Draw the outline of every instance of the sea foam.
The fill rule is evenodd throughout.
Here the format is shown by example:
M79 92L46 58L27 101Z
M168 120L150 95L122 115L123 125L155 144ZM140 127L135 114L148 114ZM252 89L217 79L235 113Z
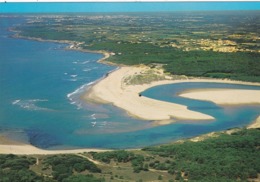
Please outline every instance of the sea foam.
M88 72L92 70L93 69L87 68L89 69L83 69L84 72Z
M86 64L90 62L90 60L86 61L85 61L80 64Z

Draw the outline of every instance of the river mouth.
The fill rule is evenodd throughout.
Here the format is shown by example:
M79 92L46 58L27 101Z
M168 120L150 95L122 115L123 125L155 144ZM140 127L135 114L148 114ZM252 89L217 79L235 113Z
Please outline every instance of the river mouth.
M4 36L0 37L1 44L0 44L1 64L0 68L1 78L0 126L0 131L8 137L22 142L29 143L40 148L48 149L67 148L108 148L119 149L136 148L167 143L184 138L189 138L214 131L218 131L236 127L244 127L253 121L259 114L260 109L259 106L250 106L222 107L209 103L188 100L178 97L173 97L174 94L170 85L165 85L160 88L154 87L142 93L146 96L161 100L171 101L188 105L189 109L206 113L215 117L217 121L178 121L168 125L158 126L154 126L152 122L146 122L129 117L125 112L110 105L96 105L80 102L80 92L74 94L72 99L70 94L81 88L86 89L88 85L101 78L108 72L116 68L115 67L97 63L98 59L102 58L101 54L86 53L68 50L64 50L65 44L27 40L11 38L11 34L7 29L13 25L10 21L10 24L2 31ZM174 86L175 93L180 92L184 89L191 89L192 85L178 84ZM250 86L236 85L237 88L241 87L249 89L255 89ZM202 88L208 88L210 84L205 85L196 86ZM225 88L232 84L216 85ZM16 20L15 23L19 23L25 20ZM157 93L161 98L156 98Z

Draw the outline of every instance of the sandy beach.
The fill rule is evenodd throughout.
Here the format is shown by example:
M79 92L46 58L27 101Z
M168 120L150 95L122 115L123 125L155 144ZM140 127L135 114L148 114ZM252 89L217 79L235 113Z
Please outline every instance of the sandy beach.
M165 121L172 119L207 120L211 120L215 119L211 116L190 110L184 105L166 102L153 99L142 96L140 98L139 94L145 90L154 86L166 84L185 82L209 82L237 84L252 84L250 83L226 80L206 79L186 79L178 80L166 79L143 84L127 84L127 79L145 72L151 68L144 66L140 66L138 67L123 67L111 73L105 78L92 87L83 97L85 100L103 103L110 103L126 111L130 115L137 118L145 120L161 121L164 123L170 123ZM260 103L259 99L260 97L260 91L227 89L223 89L221 90L217 90L195 91L191 90L187 93L181 94L181 96L185 96L189 95L191 98L200 99L197 95L193 97L194 94L201 93L202 100L209 100L217 103L221 103L244 104ZM256 83L255 85L260 85Z
M0 154L8 154L27 155L44 155L63 154L81 153L88 152L100 152L111 151L107 149L96 149L90 148L78 149L50 150L46 150L38 148L30 144L15 140L9 139L8 134L7 136L4 134L0 134Z
M46 150L38 148L29 144L27 144L19 142L12 140L9 139L4 136L0 135L0 154L8 154L27 155L32 155L37 154L42 155L61 154L80 153L87 152L91 152L91 151L95 152L99 152L110 151L107 149L90 149L92 148L84 149L77 149L59 150Z
M168 120L173 118L183 119L206 120L210 120L214 119L213 117L187 109L187 107L183 105L166 102L152 99L143 96L139 96L139 93L151 87L158 85L174 83L174 81L170 80L165 80L153 82L149 84L136 85L128 84L124 81L130 76L139 74L146 71L147 67L121 67L121 68L111 73L105 78L92 87L89 92L88 92L82 97L87 100L104 103L109 103L114 105L126 111L130 115L137 118L145 120Z
M0 144L0 154L8 154L27 155L43 155L62 154L69 154L74 153L93 152L103 152L108 151L110 150L94 149L77 149L59 150L46 150L40 149L31 145L27 145L23 144L19 145L10 145L6 144L4 145Z

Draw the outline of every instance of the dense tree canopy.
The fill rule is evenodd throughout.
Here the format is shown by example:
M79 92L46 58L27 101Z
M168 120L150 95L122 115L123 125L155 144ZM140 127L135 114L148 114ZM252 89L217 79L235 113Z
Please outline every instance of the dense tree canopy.
M160 170L168 170L168 172L177 176L183 173L183 178L187 178L190 180L205 180L209 181L217 176L222 177L221 181L226 181L240 179L245 180L251 178L257 178L258 173L260 173L260 152L259 148L260 144L260 130L243 130L229 135L223 134L217 138L210 138L201 142L185 142L181 144L165 145L158 147L149 147L142 150L151 152L153 155L157 155L169 158L166 162L162 163L158 161L150 162L149 167Z

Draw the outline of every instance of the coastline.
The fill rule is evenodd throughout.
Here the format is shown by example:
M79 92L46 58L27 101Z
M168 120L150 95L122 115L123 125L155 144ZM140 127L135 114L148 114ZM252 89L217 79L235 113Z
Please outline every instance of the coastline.
M4 139L0 137L0 154L10 154L10 153L14 154L23 155L40 154L44 155L55 154L60 154L77 153L95 151L93 152L98 152L111 151L104 149L80 149L58 150L46 150L40 149L29 144L17 143L14 141L8 141L8 139ZM157 81L153 83L145 85L147 87L143 87L144 85L129 86L128 88L135 87L139 87L142 91L154 86L166 84L178 83L183 82L211 82L228 83L233 84L260 85L260 84L256 83L236 81L227 80L207 79L191 78L187 80L167 80ZM78 51L87 52L100 53L104 55L104 57L97 61L104 64L117 65L106 61L106 60L110 55L110 53L103 51L94 51L76 48L70 48L70 46L65 48L65 49ZM111 102L102 99L98 100L98 97L94 98L85 98L85 96L88 96L92 92L94 92L93 88L98 85L104 80L111 75L115 73L123 67L119 68L119 69L112 72L106 77L98 82L91 88L87 92L84 96L84 99L89 100L96 102L111 103ZM61 43L66 43L72 45L78 42L68 41L60 41L46 40L34 38L22 37L16 37L19 38L23 38L31 40L40 41L45 41ZM260 115L256 120L256 121L249 125L248 128L260 128ZM165 119L161 120L159 118L158 124L168 124L174 121ZM197 117L205 117L205 120L211 119L215 119L207 115L203 116L197 113ZM171 118L185 119L177 116L166 116L166 118ZM183 106L179 108L185 110L185 115L187 115L187 107ZM136 67L128 67L132 69ZM138 95L139 91L134 95ZM194 114L195 117L195 113Z
M110 57L111 53L105 51L99 50L92 50L84 49L79 47L83 42L72 41L64 40L53 40L38 38L34 37L30 37L22 36L18 34L14 34L12 37L14 38L30 40L42 42L52 42L56 43L69 44L63 49L68 50L77 51L91 53L99 54L103 54L104 57L103 57L96 62L98 62L104 64L115 66L120 66L116 64L111 62L106 61L106 59L108 59Z

